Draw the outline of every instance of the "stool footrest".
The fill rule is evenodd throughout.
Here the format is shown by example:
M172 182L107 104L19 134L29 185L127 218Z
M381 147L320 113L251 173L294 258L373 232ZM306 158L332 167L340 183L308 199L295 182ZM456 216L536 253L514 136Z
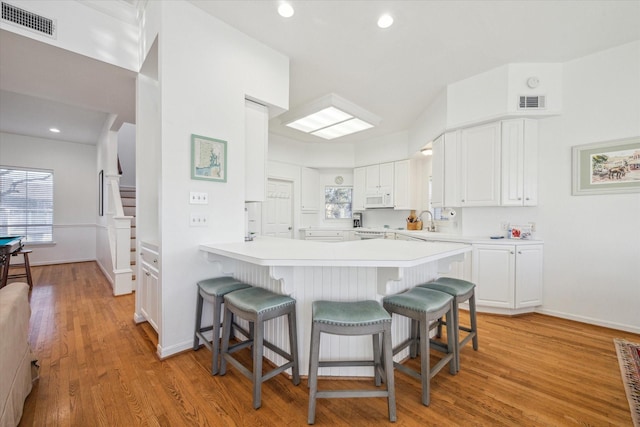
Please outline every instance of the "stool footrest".
M389 393L385 390L337 390L333 391L317 391L316 398L357 398L380 397L388 397Z
M362 366L376 366L377 364L372 360L357 360L351 361L319 361L318 366L321 367L341 367Z

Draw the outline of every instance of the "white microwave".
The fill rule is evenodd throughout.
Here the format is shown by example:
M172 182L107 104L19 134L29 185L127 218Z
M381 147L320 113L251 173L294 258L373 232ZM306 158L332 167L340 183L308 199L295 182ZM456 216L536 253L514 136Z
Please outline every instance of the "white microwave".
M386 208L393 207L393 203L392 198L390 193L384 193L382 194L369 195L365 196L365 201L364 208Z

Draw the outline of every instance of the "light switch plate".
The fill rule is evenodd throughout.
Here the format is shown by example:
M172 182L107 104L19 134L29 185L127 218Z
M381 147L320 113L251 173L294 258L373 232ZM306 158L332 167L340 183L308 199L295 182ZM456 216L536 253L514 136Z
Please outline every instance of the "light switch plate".
M191 213L190 218L190 226L193 227L204 227L208 226L208 220L207 215L199 213Z
M204 192L190 192L190 204L208 204L208 193Z

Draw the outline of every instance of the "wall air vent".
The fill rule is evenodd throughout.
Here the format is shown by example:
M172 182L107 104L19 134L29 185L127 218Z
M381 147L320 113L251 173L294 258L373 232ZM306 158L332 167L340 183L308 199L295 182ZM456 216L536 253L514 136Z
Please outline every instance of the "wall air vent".
M20 27L54 38L56 37L56 22L53 20L25 10L4 2L1 3L2 15L2 21L14 24Z
M519 104L518 109L546 109L546 96L542 95L535 96L519 96Z

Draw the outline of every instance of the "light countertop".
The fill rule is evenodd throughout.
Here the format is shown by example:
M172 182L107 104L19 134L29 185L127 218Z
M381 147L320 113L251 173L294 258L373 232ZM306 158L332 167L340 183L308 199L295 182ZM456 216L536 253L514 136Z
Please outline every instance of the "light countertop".
M411 267L465 253L471 251L471 246L467 243L410 241L379 239L336 242L324 242L275 238L260 236L249 242L200 244L200 251L264 266L325 266L366 267Z

